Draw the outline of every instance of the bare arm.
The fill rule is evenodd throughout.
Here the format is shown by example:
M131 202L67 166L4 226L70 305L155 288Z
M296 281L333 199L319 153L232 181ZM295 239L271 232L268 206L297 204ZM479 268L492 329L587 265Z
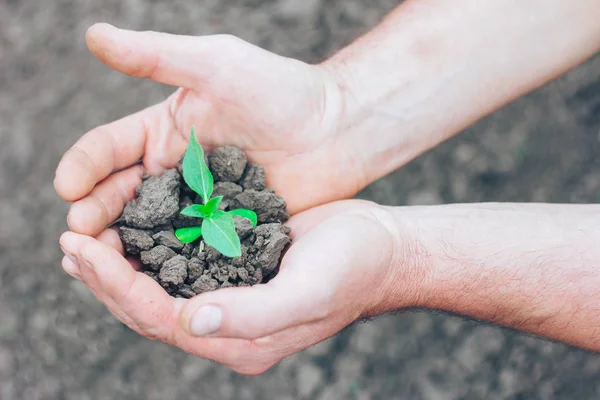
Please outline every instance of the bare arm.
M395 267L396 274L404 274L406 269L413 271L409 305L450 311L555 339L600 352L600 205L490 204L400 208L393 209L400 231L396 247L400 262ZM407 287L392 277L392 303L390 309L407 306Z
M546 0L520 1L492 0L483 2L479 0L414 0L406 2L389 15L386 20L375 29L333 57L324 65L338 74L345 104L343 120L347 139L353 143L365 170L365 185L387 174L491 112L567 71L600 50L600 0Z
M409 306L444 309L510 326L600 351L600 245L600 206L534 205L477 205L404 208L387 208L363 202L349 201L311 207L350 195L507 102L561 74L600 49L600 0L455 0L417 0L405 2L377 28L317 68L280 58L228 37L185 38L153 33L134 33L98 25L87 34L91 49L104 61L123 72L189 88L162 104L86 134L63 159L57 171L56 188L65 200L76 201L69 216L72 231L61 236L64 270L84 282L119 319L142 335L161 340L244 373L261 373L283 358L331 336L359 318ZM252 150L251 160L265 166L272 186L284 196L295 212L310 208L289 220L294 239L277 277L265 285L218 290L187 300L172 298L147 275L135 271L122 254L122 246L114 230L100 231L122 211L124 200L132 199L142 171L133 168L114 173L143 157L146 169L157 173L175 164L185 145L181 129L202 123L206 144L235 144Z

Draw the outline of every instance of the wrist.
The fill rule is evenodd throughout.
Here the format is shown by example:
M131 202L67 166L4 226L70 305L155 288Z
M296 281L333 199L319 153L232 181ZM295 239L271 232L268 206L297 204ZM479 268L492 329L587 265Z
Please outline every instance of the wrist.
M421 207L391 207L378 205L376 209L372 209L370 213L387 233L392 246L386 247L387 253L382 259L386 260L386 264L380 266L383 270L382 279L379 285L379 295L370 315L377 315L395 310L416 307L420 308L425 307L431 302L431 275L433 264L432 259L421 231L418 214Z
M320 65L330 76L336 95L332 96L338 103L335 107L337 111L337 123L334 134L334 145L342 159L339 165L345 165L347 172L352 174L355 180L356 192L407 163L437 143L431 138L414 135L412 130L407 128L409 121L394 105L403 94L396 91L396 87L404 84L394 80L394 75L384 76L377 74L374 68L370 81L356 71L360 62L343 54L338 54ZM376 87L384 80L389 81L380 92L373 88L374 84L373 79L378 80Z
M363 166L361 185L368 184L391 172L500 107L558 76L597 52L600 47L600 26L594 16L599 6L590 2L584 4L554 1L545 6L538 1L519 6L498 0L491 1L482 6L481 2L471 0L458 7L451 2L425 0L421 2L406 2L389 15L379 26L320 65L333 74L342 104L338 133L339 141L349 152L347 156ZM532 20L531 15L541 16Z
M400 254L392 267L398 279L410 272L412 277L409 281L413 288L410 306L443 310L542 335L584 347L600 348L600 341L596 333L600 323L592 304L598 301L600 280L597 270L600 254L597 244L600 238L597 222L600 215L600 206L594 205L491 204L422 207L400 207L392 209L395 222L403 234L397 236L395 246ZM391 291L389 307L406 308L405 291Z

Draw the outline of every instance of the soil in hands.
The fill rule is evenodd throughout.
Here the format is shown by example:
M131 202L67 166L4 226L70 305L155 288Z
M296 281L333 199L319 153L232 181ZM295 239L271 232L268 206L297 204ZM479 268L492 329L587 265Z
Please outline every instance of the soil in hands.
M249 220L239 217L234 217L236 229L242 243L242 256L237 258L227 258L201 240L183 245L176 237L174 231L179 228L199 225L202 220L181 215L180 211L193 203L202 204L201 200L187 185L182 177L181 159L178 168L167 170L160 176L144 175L142 183L136 188L136 198L128 203L118 221L119 233L127 255L139 257L143 272L153 278L172 296L188 298L201 293L228 287L253 285L266 282L277 274L282 256L291 241L289 228L282 225L289 217L284 200L265 184L265 173L263 168L248 162L242 150L234 147L220 147L207 157L207 163L215 179L213 196L224 196L218 209L224 210L244 208L256 211L259 223L255 228Z

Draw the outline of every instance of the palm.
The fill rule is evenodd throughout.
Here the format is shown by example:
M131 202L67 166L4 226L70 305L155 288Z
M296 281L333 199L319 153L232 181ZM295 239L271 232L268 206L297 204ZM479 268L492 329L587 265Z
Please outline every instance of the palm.
M240 55L227 60L234 68L222 68L208 78L199 72L182 88L154 111L168 121L153 126L167 126L171 129L152 131L148 139L146 155L155 155L144 160L151 171L157 163L165 167L173 166L185 147L192 126L196 127L199 139L206 148L221 145L235 145L244 149L250 160L265 167L269 184L287 200L292 213L331 199L334 193L339 194L338 187L331 184L340 182L335 175L340 163L333 157L324 157L336 146L337 112L324 104L323 99L333 96L337 88L324 70L293 60L279 57L235 39L228 39L231 52ZM262 66L259 70L246 68L246 64ZM245 52L237 48L250 49Z
M83 247L95 246L98 262L103 268L81 268L79 277L113 313L116 317L143 336L161 340L201 357L212 359L245 373L262 372L285 357L327 338L362 316L374 315L385 310L378 309L387 295L384 284L388 278L393 237L380 221L390 217L384 209L371 203L359 201L334 202L293 216L290 222L294 242L284 257L279 274L269 283L252 287L224 289L203 294L189 300L171 298L154 280L142 273L134 271L122 255L107 246L97 246L92 238L68 232L61 239L61 243L67 251L78 254ZM217 304L226 310L226 322L219 331L218 338L195 337L188 334L189 312L197 309L199 304ZM106 230L98 238L99 242L118 247L118 236L114 231ZM64 269L69 270L68 260L63 260Z

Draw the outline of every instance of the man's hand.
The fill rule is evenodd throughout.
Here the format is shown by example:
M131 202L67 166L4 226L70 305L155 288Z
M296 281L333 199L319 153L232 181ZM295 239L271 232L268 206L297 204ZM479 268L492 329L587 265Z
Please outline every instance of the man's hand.
M256 374L264 371L285 357L321 341L359 319L406 307L416 307L446 310L537 334L600 352L600 249L600 206L521 204L494 204L391 208L360 201L343 201L315 208L296 215L290 221L294 241L283 259L280 273L269 283L246 288L230 288L202 294L189 300L172 298L151 278L140 272L122 256L122 247L115 231L107 230L96 239L67 231L61 238L61 246L67 255L63 260L64 269L85 284L123 322L142 335L174 345L198 356L215 360L243 373Z
M86 37L89 48L103 62L124 73L182 87L164 102L123 119L95 129L86 134L65 154L56 172L55 187L63 199L74 203L67 218L72 231L95 236L117 217L123 205L133 197L135 184L140 182L141 168L134 165L141 159L147 173L157 174L176 165L187 144L192 126L196 127L199 139L207 149L220 145L237 145L245 150L250 160L265 167L269 185L285 198L292 213L329 201L351 196L368 182L362 182L363 167L355 154L337 134L342 105L337 83L329 70L275 55L231 36L186 37L153 32L136 32L120 30L104 23L91 27Z
M87 40L90 50L106 64L124 73L182 87L162 104L86 133L63 158L57 170L55 187L63 199L74 202L68 220L72 231L96 236L116 217L123 204L133 197L133 184L140 181L141 168L132 166L141 159L147 172L155 174L174 166L185 148L192 125L197 128L200 141L208 148L226 144L242 147L253 161L265 167L269 185L285 198L292 214L313 206L350 197L366 185L391 172L498 107L553 78L595 53L600 47L600 26L595 17L600 9L598 0L572 2L561 0L531 2L517 5L500 0L485 2L467 0L458 5L437 0L406 1L378 27L321 65L313 66L270 53L231 36L194 37L120 30L102 23L89 29Z
M229 288L203 294L189 300L172 298L151 278L135 269L122 255L122 249L117 234L111 230L104 231L97 240L83 235L67 232L61 238L61 245L67 256L63 260L64 269L85 284L120 320L141 335L177 346L190 353L222 363L239 372L249 374L261 373L282 359L323 340L360 318L380 314L393 294L396 301L403 297L408 307L416 296L412 291L415 274L408 267L400 272L391 268L402 263L395 259L401 254L394 252L398 230L388 209L363 201L346 201L312 209L294 216L290 221L294 241L283 260L279 274L268 283L245 288ZM391 286L392 277L397 281Z

